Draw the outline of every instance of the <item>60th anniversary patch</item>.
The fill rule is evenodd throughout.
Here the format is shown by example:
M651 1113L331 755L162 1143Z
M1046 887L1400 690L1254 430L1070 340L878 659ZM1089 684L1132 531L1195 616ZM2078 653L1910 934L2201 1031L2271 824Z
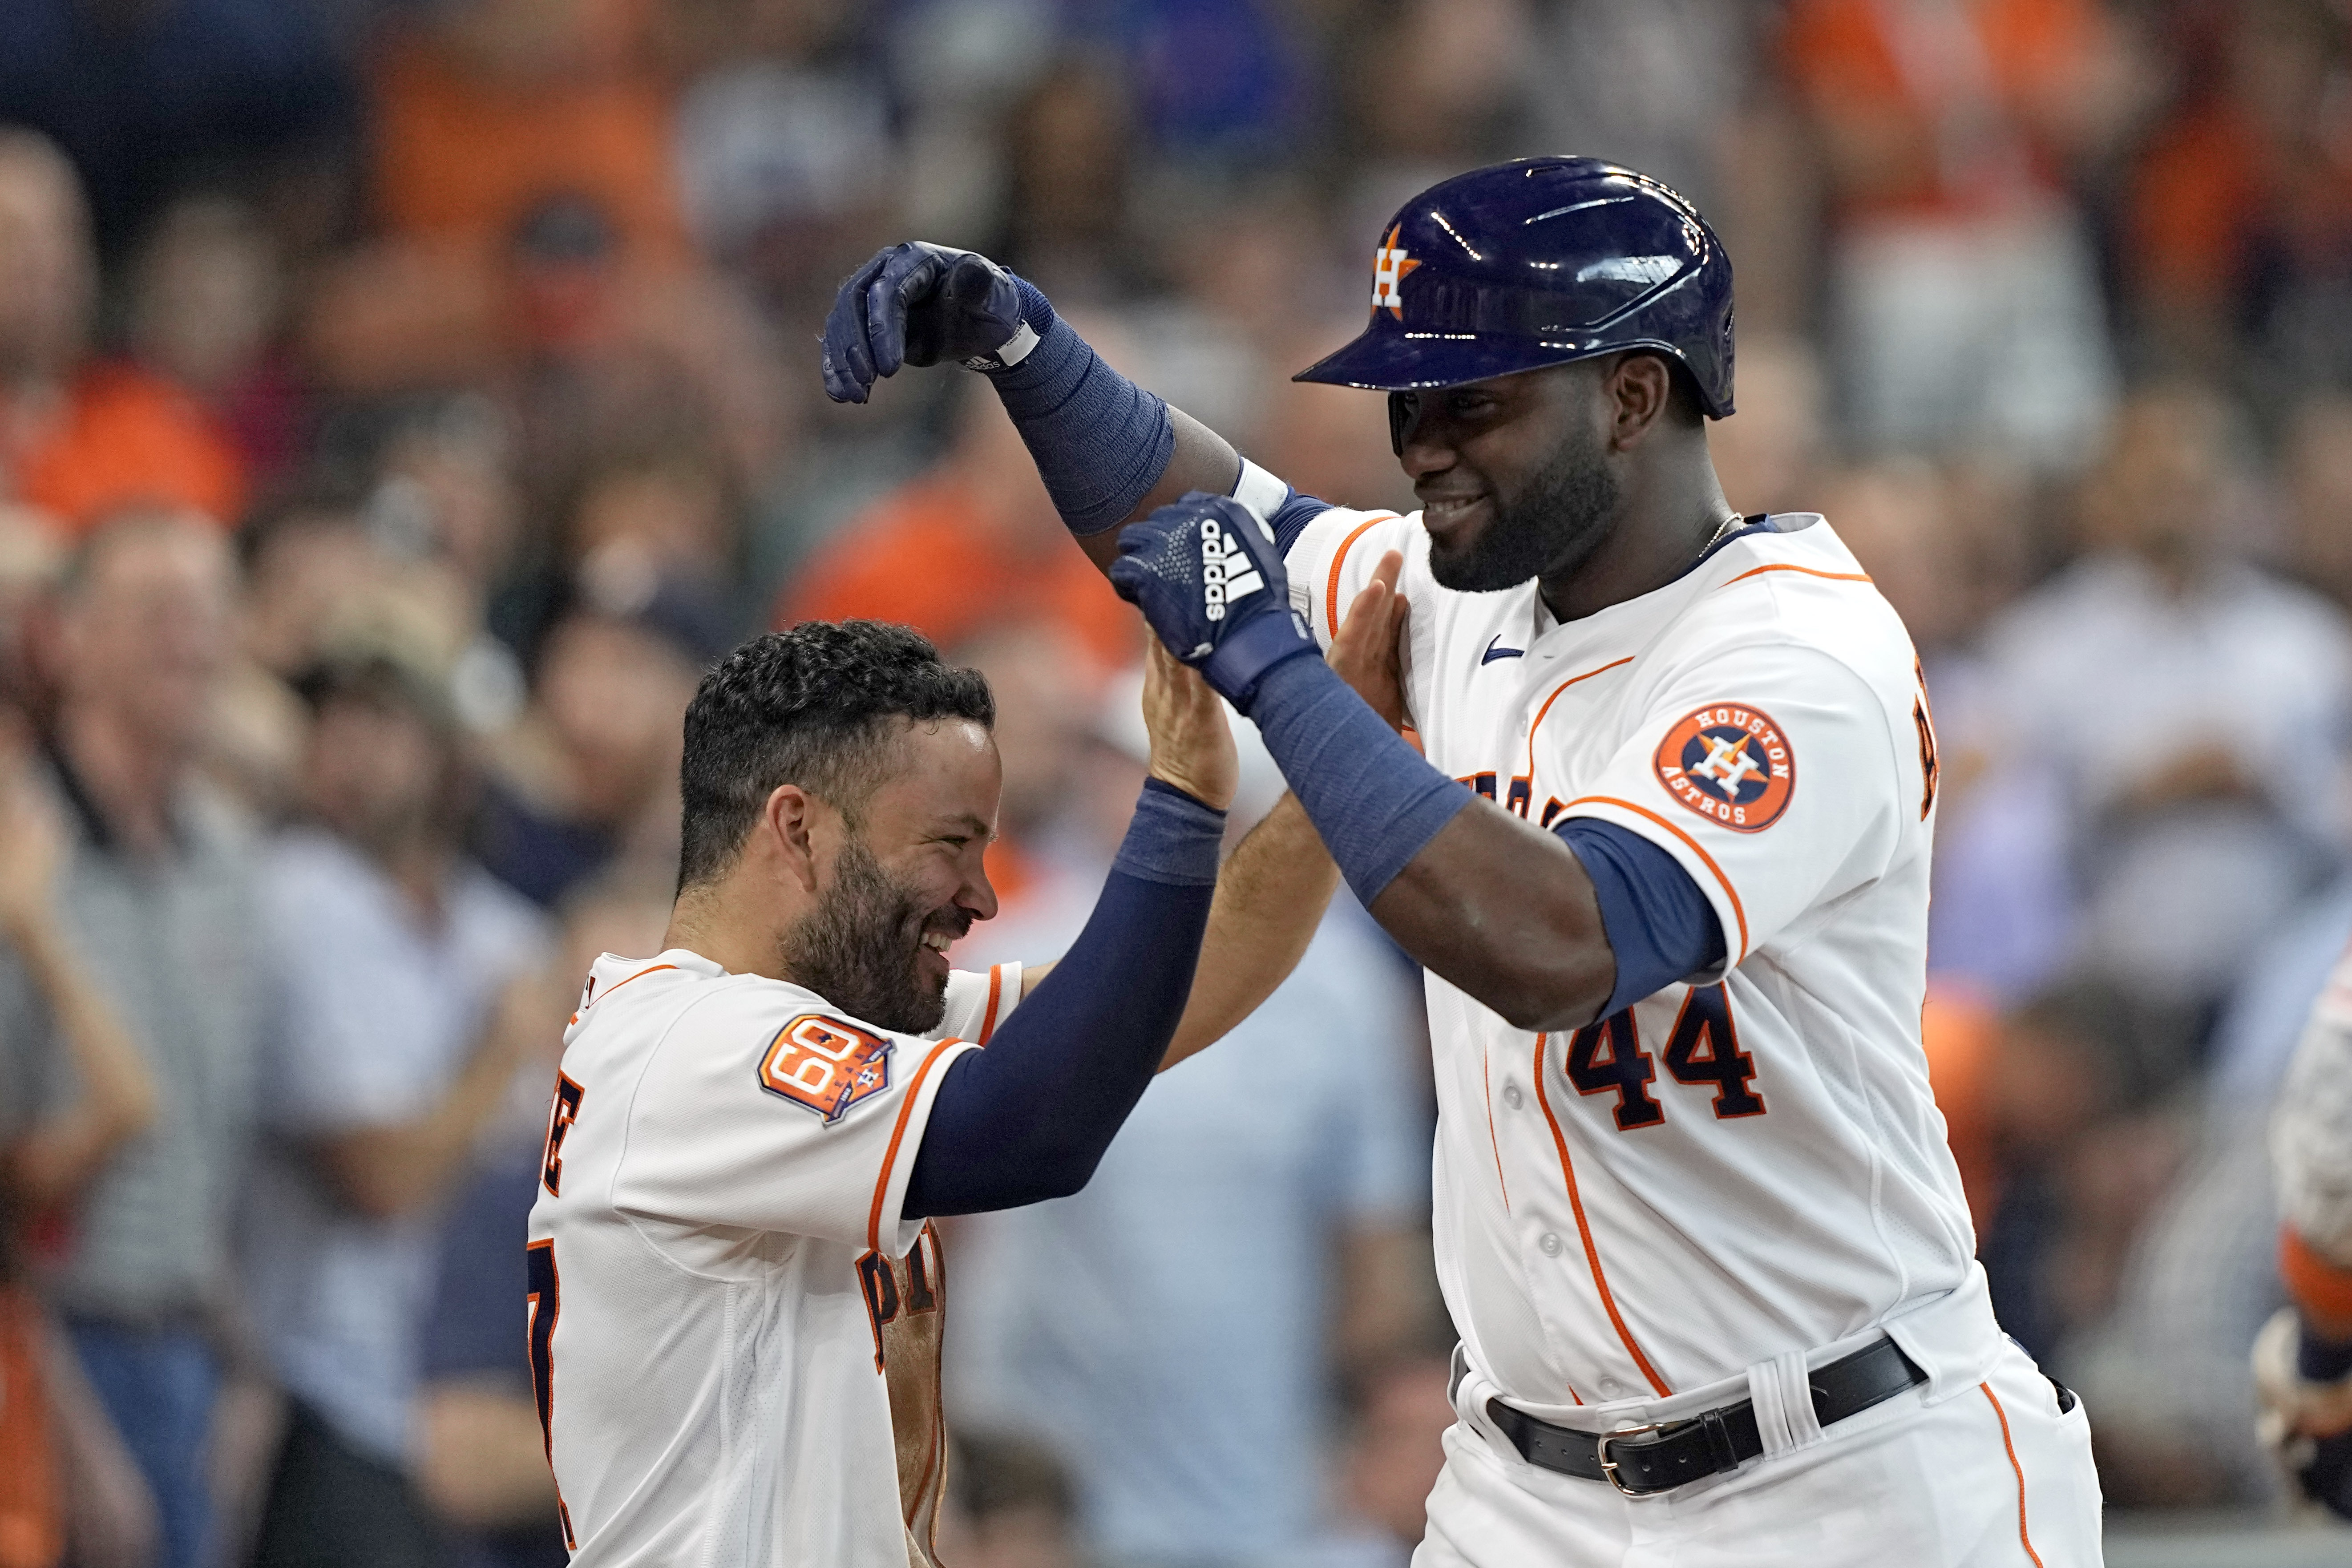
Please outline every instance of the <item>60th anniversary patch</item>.
M1755 708L1734 703L1718 703L1701 708L1673 725L1654 755L1657 774L1668 793L1691 811L1734 831L1755 832L1769 826L1785 811L1794 787L1794 758L1786 736L1769 716Z

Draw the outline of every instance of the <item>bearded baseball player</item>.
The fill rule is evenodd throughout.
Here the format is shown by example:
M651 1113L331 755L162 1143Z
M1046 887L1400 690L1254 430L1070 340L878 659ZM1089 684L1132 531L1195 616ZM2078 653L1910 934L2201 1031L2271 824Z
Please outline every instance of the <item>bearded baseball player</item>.
M1451 178L1405 205L1376 243L1368 329L1301 378L1386 392L1392 444L1423 505L1413 516L1350 511L1300 494L1102 363L1033 287L980 257L913 243L886 249L844 284L824 335L827 390L852 402L900 366L961 359L992 381L1073 533L1172 649L1254 720L1356 895L1424 968L1441 1116L1433 1186L1438 1271L1461 1338L1446 1459L1416 1563L1440 1565L2085 1564L2100 1561L2099 1500L2084 1408L1999 1331L1918 1040L1937 761L1907 633L1826 521L1812 514L1740 517L1725 500L1709 458L1705 421L1732 414L1732 272L1717 237L1685 200L1650 177L1589 159L1543 157ZM1317 658L1357 591L1394 582L1408 619L1377 711Z
M1150 773L1094 915L1061 963L952 974L944 950L997 905L982 860L995 824L1001 779L989 689L977 671L951 668L904 626L808 623L744 644L705 678L685 721L680 889L661 954L595 963L567 1034L529 1235L529 1348L539 1412L574 1563L814 1568L927 1568L940 1487L940 1331L947 1281L931 1217L1015 1206L1079 1189L1156 1068L1207 1044L1255 1007L1297 960L1337 880L1295 802L1278 807L1218 870L1219 836L1238 769L1223 706L1192 672L1156 653L1145 691Z

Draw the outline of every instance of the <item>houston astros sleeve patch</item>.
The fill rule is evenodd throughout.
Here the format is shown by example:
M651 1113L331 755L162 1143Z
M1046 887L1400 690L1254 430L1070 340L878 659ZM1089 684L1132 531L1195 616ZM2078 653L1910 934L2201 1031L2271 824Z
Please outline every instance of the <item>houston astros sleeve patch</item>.
M1738 703L1717 703L1700 708L1672 725L1654 753L1655 774L1669 794L1689 810L1735 832L1756 832L1769 826L1783 814L1792 795L1795 776L1793 752L1782 730L1762 710Z
M758 1074L763 1089L818 1112L828 1124L838 1121L852 1105L887 1087L892 1040L842 1019L805 1013L791 1019L776 1035L762 1058Z

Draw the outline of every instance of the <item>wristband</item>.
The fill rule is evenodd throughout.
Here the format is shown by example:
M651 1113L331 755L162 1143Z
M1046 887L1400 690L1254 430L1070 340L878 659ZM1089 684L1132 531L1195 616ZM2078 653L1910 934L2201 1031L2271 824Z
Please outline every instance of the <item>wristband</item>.
M1147 881L1180 887L1214 884L1226 815L1155 776L1145 780L1127 835L1114 861L1114 868Z

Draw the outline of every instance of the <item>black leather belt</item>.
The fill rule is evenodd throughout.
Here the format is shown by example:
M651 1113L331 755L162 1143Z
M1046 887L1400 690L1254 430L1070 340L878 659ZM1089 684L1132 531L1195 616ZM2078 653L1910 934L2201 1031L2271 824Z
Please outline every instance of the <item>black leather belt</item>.
M1626 1496L1660 1493L1729 1469L1765 1451L1751 1400L1743 1400L1685 1418L1597 1435L1548 1423L1491 1397L1486 1412L1529 1464L1580 1479L1608 1481ZM1820 1426L1826 1428L1927 1379L1891 1339L1883 1340L1808 1373L1812 1405Z

